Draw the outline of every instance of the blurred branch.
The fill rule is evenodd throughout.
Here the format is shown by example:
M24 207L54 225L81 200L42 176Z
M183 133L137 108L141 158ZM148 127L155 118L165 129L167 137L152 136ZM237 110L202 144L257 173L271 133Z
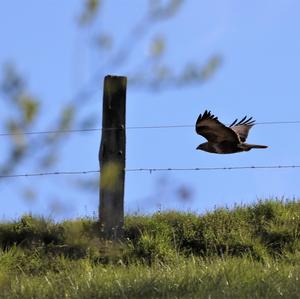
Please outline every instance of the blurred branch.
M161 64L153 66L151 71L144 73L142 69L138 69L132 73L129 77L129 84L136 88L147 89L151 91L155 91L163 89L172 88L178 88L189 85L197 85L202 84L213 76L222 63L222 59L220 55L215 55L210 57L204 66L201 66L197 63L190 63L185 66L180 72L176 73L172 72L172 68ZM148 69L152 66L148 65Z

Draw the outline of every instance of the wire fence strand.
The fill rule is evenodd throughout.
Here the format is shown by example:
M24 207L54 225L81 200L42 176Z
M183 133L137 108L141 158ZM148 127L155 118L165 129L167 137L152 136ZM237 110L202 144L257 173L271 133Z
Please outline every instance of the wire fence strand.
M148 172L150 175L154 172L180 171L214 171L237 170L248 170L271 169L293 169L300 168L300 165L263 165L261 166L241 166L219 167L207 167L185 168L127 168L123 170L126 172ZM35 173L10 174L0 175L0 179L10 178L29 177L45 176L62 175L83 175L95 173L100 173L102 170L87 170L83 171L57 171L53 172Z
M89 170L85 171L60 171L50 172L36 173L32 173L14 174L6 174L0 175L0 179L10 178L27 177L47 176L60 175L81 175L94 173L98 173L101 171L99 170Z
M65 134L74 133L91 132L109 130L120 130L124 129L129 130L154 129L162 129L185 128L191 128L195 127L195 125L187 124L180 124L176 125L161 125L139 126L131 126L116 128L92 128L80 129L58 130L33 131L24 132L6 133L0 133L0 137L8 136L29 135L55 134ZM256 122L255 125L272 125L295 124L300 124L300 120L295 120L293 121L272 121L260 122Z

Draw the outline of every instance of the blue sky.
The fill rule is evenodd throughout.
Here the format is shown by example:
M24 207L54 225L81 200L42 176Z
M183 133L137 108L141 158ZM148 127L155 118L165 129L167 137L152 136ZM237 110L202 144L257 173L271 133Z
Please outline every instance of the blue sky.
M127 98L127 126L194 124L199 114L206 109L210 110L226 123L245 115L253 116L258 122L271 121L299 120L299 98L300 42L299 38L300 18L300 4L297 0L259 1L244 2L231 0L225 1L185 1L175 18L158 23L148 32L143 42L137 44L131 56L130 67L100 70L106 73L131 76L128 70L148 55L148 40L154 36L166 37L167 45L163 60L178 71L187 63L195 61L203 65L212 54L222 55L223 63L214 76L204 84L194 85L176 89L171 88L154 92L128 85ZM104 1L97 20L89 28L81 29L76 25L76 19L82 7L82 1L21 1L12 0L0 2L0 63L13 62L25 77L32 92L42 100L42 113L34 129L43 130L56 118L63 104L69 101L76 93L105 62L105 56L101 56L91 45L92 35L100 30L115 35L115 43L120 44L128 35L133 22L138 22L146 8L148 1ZM204 172L126 173L125 204L127 212L150 212L160 209L190 210L200 212L212 209L216 206L231 206L237 203L250 203L260 198L279 197L298 198L300 190L298 181L299 169L276 170L251 170ZM250 165L300 165L298 132L299 124L287 125L257 125L252 129L248 142L270 145L269 149L231 155L212 155L194 149L205 140L196 135L193 128L185 128L154 130L127 130L127 168L223 167ZM1 218L15 218L26 212L55 217L79 217L98 213L98 192L83 192L74 186L76 178L69 179L54 176L1 181ZM98 169L97 155L100 139L99 132L81 134L73 134L63 146L61 159L54 169L63 170L79 170ZM85 112L91 112L99 118L97 127L101 127L102 76L93 87L96 91L89 100L83 102ZM34 203L25 201L17 190L34 185L40 192ZM185 202L175 199L177 190L183 184L193 191L193 199ZM56 215L51 212L51 202L62 203L65 207L63 215ZM19 173L39 171L30 163L24 163L17 169ZM0 97L0 117L7 115L3 102ZM0 153L5 153L5 138L2 138Z

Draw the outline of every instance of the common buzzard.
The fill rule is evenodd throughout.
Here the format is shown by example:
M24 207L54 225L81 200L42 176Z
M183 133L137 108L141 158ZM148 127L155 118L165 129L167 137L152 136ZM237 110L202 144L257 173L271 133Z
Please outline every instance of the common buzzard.
M198 146L197 149L212 153L225 154L235 153L239 152L248 151L254 148L262 149L268 147L264 145L249 144L245 143L248 135L249 131L255 122L251 117L247 119L247 115L239 121L237 119L228 127L221 123L211 112L206 110L202 115L200 114L197 120L196 125L196 133L206 138L208 142L203 143Z

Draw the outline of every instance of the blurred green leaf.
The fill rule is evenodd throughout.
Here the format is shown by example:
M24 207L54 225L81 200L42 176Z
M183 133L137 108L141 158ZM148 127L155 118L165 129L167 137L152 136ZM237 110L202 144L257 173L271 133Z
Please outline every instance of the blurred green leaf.
M91 22L94 18L99 9L101 2L100 0L85 0L85 6L83 11L81 15L80 14L79 23L82 25L86 25Z
M59 129L64 130L68 130L71 126L73 122L75 115L75 109L73 105L69 105L62 110L60 122Z
M11 137L15 146L19 148L23 148L26 147L26 139L22 128L19 123L12 119L11 119L7 121L6 126L8 132L12 134Z
M156 37L152 42L150 46L150 53L152 57L158 57L164 54L166 46L165 39L162 37Z
M17 71L14 65L8 63L4 65L2 82L1 83L1 91L7 96L9 100L16 101L17 101L17 96L23 91L24 87L24 82L23 80Z
M34 120L37 115L39 107L39 102L30 96L24 95L20 97L20 105L22 109L23 113L23 117L25 124L30 124Z
M166 9L167 15L169 16L173 16L176 12L177 14L177 12L182 4L183 4L183 0L170 0L169 4Z
M158 0L149 0L150 10L150 15L154 18L158 19L159 18L166 18L174 16L178 11L180 7L183 3L185 1L181 0L168 0L170 1L166 4L162 3L164 1Z
M201 71L201 73L200 75L202 80L206 80L210 78L220 66L222 62L222 61L221 57L216 55L216 56L211 57L211 58L206 65Z

